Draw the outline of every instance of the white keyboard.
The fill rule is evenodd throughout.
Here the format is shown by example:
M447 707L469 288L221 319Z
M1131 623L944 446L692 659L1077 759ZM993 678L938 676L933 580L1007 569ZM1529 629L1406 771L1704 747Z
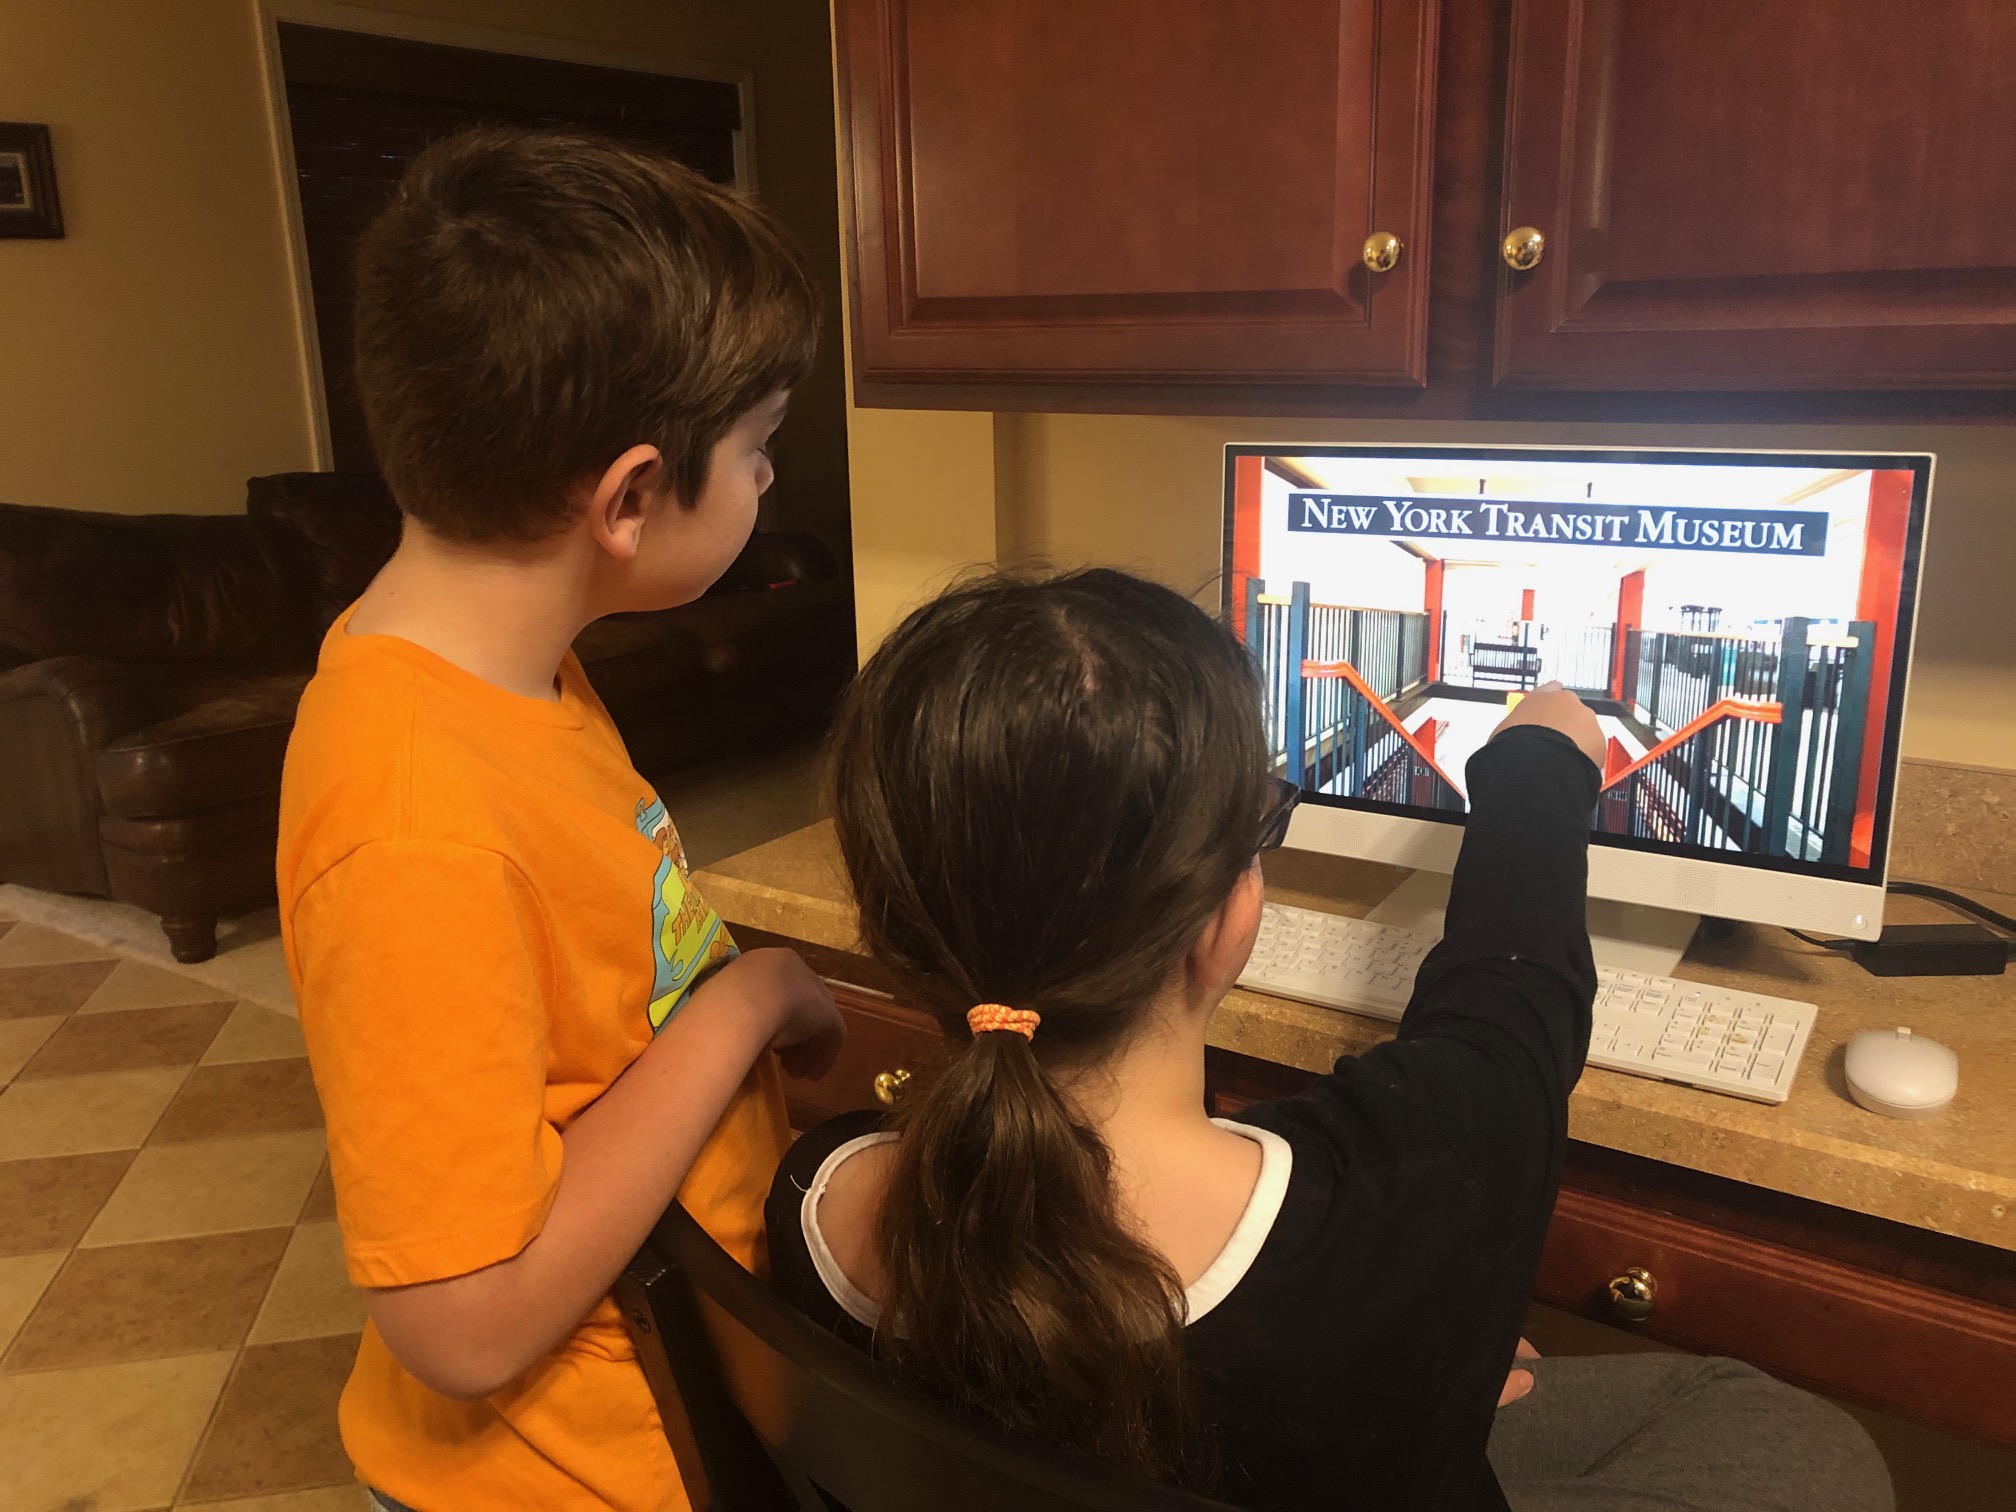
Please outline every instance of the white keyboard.
M1641 973L1599 968L1588 1064L1769 1103L1785 1102L1817 1011L1814 1005ZM1257 942L1239 985L1246 988L1391 1020L1399 1019L1411 995L1416 970L1436 939L1416 931L1271 903L1265 909Z

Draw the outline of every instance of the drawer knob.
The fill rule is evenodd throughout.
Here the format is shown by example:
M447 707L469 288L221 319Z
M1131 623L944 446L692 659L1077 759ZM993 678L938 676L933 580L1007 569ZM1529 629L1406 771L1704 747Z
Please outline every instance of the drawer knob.
M1613 1312L1627 1321L1640 1321L1652 1315L1656 1307L1657 1281L1647 1269L1633 1266L1608 1282L1607 1290Z
M1398 237L1388 232L1375 232L1364 240L1361 254L1364 265L1376 274L1389 271L1397 265L1403 252L1403 245Z
M1501 244L1502 257L1509 268L1519 272L1529 271L1538 266L1544 256L1546 240L1541 231L1531 226L1523 226L1510 231Z
M894 1107L912 1080L912 1074L908 1069L900 1068L878 1072L873 1078L872 1085L875 1098L883 1107Z

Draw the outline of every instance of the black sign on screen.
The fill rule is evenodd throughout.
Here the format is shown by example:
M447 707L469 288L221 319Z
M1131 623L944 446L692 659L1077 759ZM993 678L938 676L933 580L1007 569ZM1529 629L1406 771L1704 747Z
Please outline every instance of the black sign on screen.
M1540 502L1469 497L1389 497L1292 490L1288 500L1288 528L1295 532L1386 538L1537 542L1588 547L1698 551L1773 556L1824 556L1829 522L1826 512L1816 511Z

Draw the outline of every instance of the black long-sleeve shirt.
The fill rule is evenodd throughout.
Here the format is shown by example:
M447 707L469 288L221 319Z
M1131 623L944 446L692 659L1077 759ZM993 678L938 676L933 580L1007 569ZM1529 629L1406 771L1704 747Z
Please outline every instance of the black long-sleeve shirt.
M1189 1356L1218 1403L1225 1471L1217 1494L1255 1512L1501 1511L1504 1501L1484 1451L1531 1290L1563 1162L1569 1095L1586 1057L1595 978L1584 918L1587 834L1599 773L1564 735L1523 725L1486 744L1468 763L1471 811L1451 890L1444 937L1423 962L1395 1040L1338 1063L1302 1095L1246 1107L1236 1121L1286 1140L1293 1162L1272 1226L1237 1282L1186 1330ZM822 1164L847 1141L877 1129L875 1114L834 1119L795 1144L774 1184L767 1215L774 1282L782 1294L838 1333L865 1346L869 1333L820 1278L803 1223L806 1194Z

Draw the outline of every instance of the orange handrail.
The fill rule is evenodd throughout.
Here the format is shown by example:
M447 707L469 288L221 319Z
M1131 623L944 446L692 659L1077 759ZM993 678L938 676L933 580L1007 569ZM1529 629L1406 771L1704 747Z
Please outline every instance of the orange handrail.
M1755 702L1723 697L1674 734L1605 781L1604 790L1614 787L1724 717L1733 717L1761 723L1778 724L1782 719L1782 705L1774 702Z
M1463 793L1462 787L1450 779L1416 737L1407 730L1397 715L1369 686L1355 667L1346 661L1322 662L1304 660L1300 673L1304 679L1330 677L1340 677L1350 683L1387 722L1416 755L1423 761L1457 794Z

